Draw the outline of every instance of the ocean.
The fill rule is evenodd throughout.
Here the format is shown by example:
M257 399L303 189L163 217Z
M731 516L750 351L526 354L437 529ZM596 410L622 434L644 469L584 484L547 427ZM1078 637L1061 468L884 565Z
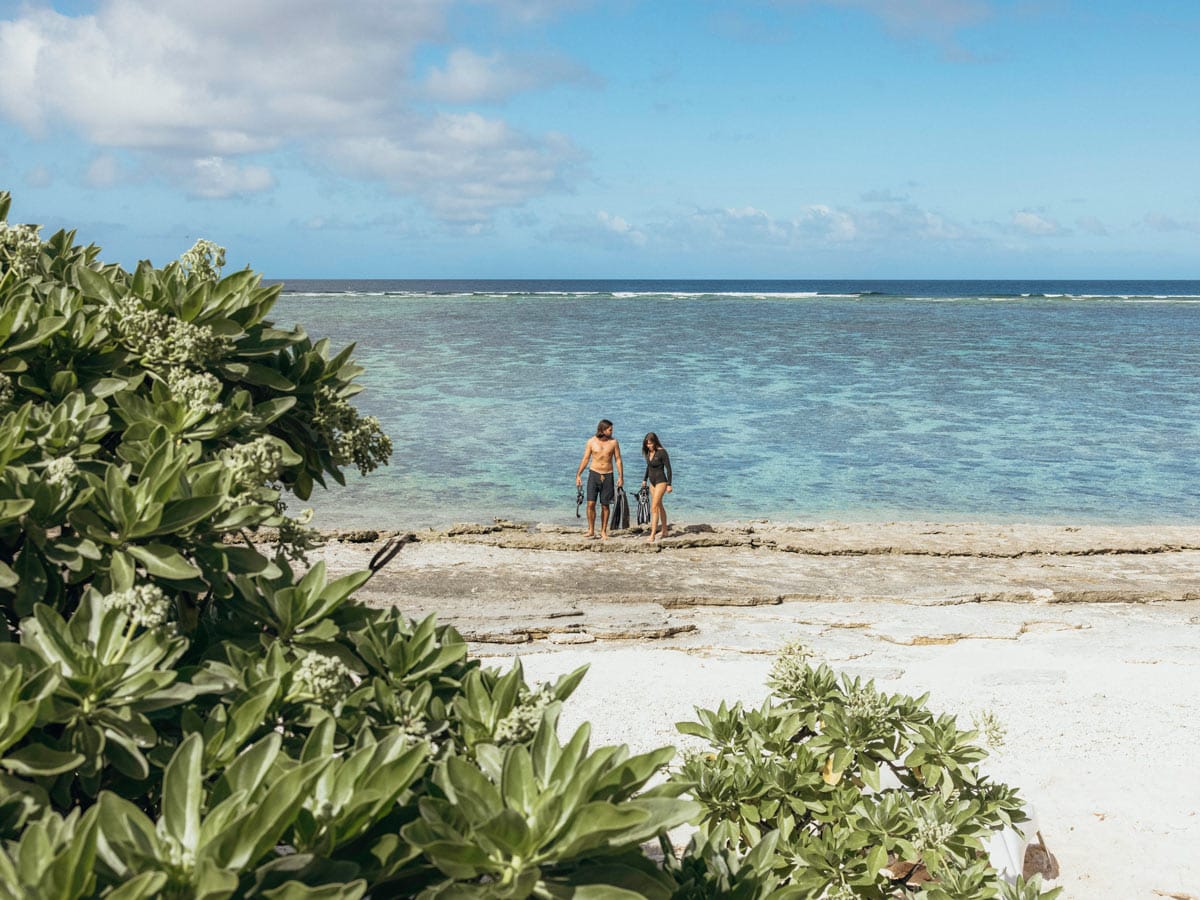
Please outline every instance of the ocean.
M302 324L311 336L358 344L354 358L367 369L357 406L378 419L395 444L391 464L292 507L315 506L318 527L414 528L501 519L576 524L574 477L586 442L601 417L613 420L626 464L626 489L636 491L645 468L638 451L645 431L655 431L670 452L676 475L667 513L679 523L771 520L1050 522L1068 524L1193 522L1200 508L1200 281L308 281L288 281L271 317L280 325Z

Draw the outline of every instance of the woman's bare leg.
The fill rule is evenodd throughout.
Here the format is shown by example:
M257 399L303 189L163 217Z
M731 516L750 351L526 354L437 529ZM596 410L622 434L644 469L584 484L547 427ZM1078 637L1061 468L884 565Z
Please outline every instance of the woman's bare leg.
M659 537L667 537L667 519L663 500L667 486L665 482L651 486L651 540L653 541L656 528L660 531Z

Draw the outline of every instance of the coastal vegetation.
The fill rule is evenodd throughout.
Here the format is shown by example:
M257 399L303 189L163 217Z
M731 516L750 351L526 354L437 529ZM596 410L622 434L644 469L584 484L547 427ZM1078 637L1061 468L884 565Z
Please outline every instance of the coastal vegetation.
M455 629L354 601L372 570L333 579L306 559L319 537L284 502L388 462L391 441L350 402L360 389L351 353L268 319L279 292L248 269L223 276L224 250L205 241L162 269L144 261L129 273L63 230L44 240L35 226L8 224L9 196L0 192L0 691L0 898L545 898L671 898L998 897L1013 900L1043 896L1039 882L1004 885L986 859L987 838L1022 817L1018 796L980 774L976 736L912 698L886 694L810 663L796 647L781 655L772 676L773 699L756 711L723 706L680 728L712 745L671 770L671 747L634 755L623 747L591 748L587 725L561 741L557 720L583 669L546 684L529 684L518 662L505 672L480 665ZM699 828L680 852L664 835L687 822ZM658 862L644 848L658 838L665 854Z

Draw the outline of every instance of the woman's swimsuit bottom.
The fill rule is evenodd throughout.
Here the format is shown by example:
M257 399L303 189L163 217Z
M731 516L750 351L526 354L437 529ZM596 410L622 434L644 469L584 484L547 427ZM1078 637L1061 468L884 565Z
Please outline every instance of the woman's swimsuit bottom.
M615 480L613 472L599 473L589 468L589 473L587 489L587 500L592 503L599 498L599 502L605 507L612 504L615 494Z

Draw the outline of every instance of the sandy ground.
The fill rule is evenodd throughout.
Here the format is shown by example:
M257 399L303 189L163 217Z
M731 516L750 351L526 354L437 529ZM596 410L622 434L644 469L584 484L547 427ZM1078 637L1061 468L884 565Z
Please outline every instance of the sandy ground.
M687 745L673 724L723 700L761 701L772 655L784 641L799 639L838 670L875 679L882 690L930 694L930 706L962 716L989 709L1007 727L1007 740L988 763L989 770L1022 790L1060 867L1065 898L1200 897L1200 528L934 525L926 523L773 525L695 525L651 548L635 534L619 533L603 546L564 529L505 525L422 533L359 593L366 602L398 605L414 616L436 613L472 639L475 654L501 665L518 653L531 680L546 680L586 663L592 668L563 715L564 731L591 720L595 744L620 742L642 751L662 744ZM323 553L333 571L364 567L383 540L330 544Z

